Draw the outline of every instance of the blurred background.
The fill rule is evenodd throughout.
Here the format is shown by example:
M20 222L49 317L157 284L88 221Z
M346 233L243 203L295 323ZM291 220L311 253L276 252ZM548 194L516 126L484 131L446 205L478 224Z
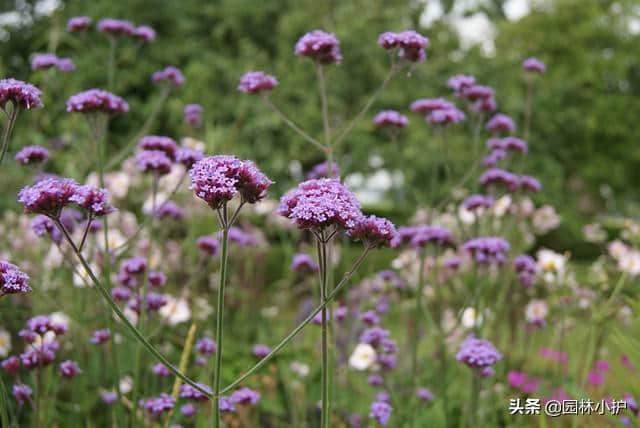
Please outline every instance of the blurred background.
M369 210L390 216L400 223L439 196L429 194L426 184L443 147L440 138L408 107L416 98L451 97L445 81L454 73L474 74L479 83L494 87L500 110L522 123L525 87L520 64L525 57L537 56L547 64L547 73L536 81L530 151L521 168L542 181L543 191L535 196L536 202L555 205L563 222L542 244L554 248L573 248L577 257L590 257L589 245L581 245L582 227L597 215L636 215L638 211L636 183L640 183L640 49L640 4L635 0L465 0L385 1L247 0L115 1L2 0L0 11L0 74L30 81L44 89L44 101L48 108L30 113L19 120L12 152L25 145L42 144L57 152L48 171L77 177L87 173L93 164L86 127L81 117L68 118L63 110L68 96L91 87L105 87L108 40L95 30L80 37L66 32L65 23L70 16L113 17L151 26L158 32L157 42L142 46L124 42L118 48L118 64L113 91L130 102L131 111L125 119L112 120L109 140L115 151L128 142L150 115L161 94L149 76L166 65L177 65L185 74L187 83L172 94L149 133L179 138L187 134L181 111L186 103L200 103L205 109L205 126L195 137L206 143L207 151L253 158L277 183L276 195L286 191L322 158L254 97L240 94L236 89L240 75L249 70L262 70L278 77L280 84L271 96L276 104L298 123L317 136L322 128L313 66L292 54L295 41L304 33L317 27L335 33L340 39L344 62L328 71L328 90L332 125L337 128L354 116L381 82L389 68L385 52L375 43L380 32L413 28L430 38L427 61L407 74L396 76L342 147L342 172ZM394 142L374 129L370 120L380 109L395 109L409 116L411 123ZM30 59L35 52L51 52L72 58L76 65L74 73L31 72ZM16 208L14 197L25 176L11 161L1 167L11 169L13 174L1 174L0 209ZM462 175L472 162L467 132L451 135L453 175Z

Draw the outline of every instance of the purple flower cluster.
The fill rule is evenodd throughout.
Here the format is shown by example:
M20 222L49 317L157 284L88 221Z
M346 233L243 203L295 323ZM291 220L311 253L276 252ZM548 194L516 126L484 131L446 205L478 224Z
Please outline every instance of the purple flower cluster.
M453 90L455 94L459 95L464 93L465 90L475 85L476 80L474 76L459 74L461 75L455 75L449 78L447 82L447 87Z
M376 422L382 426L386 426L390 419L393 410L390 404L385 401L374 401L371 406L369 414L369 417L373 418Z
M182 207L171 201L165 201L161 206L157 208L155 213L155 217L159 219L168 219L179 220L183 218L184 214L184 210Z
M515 131L516 127L515 122L509 116L499 113L490 118L486 125L486 129L493 132L495 134L503 132L511 132Z
M483 369L492 366L502 359L502 354L496 349L492 343L486 340L479 339L473 336L470 336L463 341L457 354L455 355L457 360L464 363L470 367L476 369Z
M373 120L373 122L377 127L384 128L388 127L401 128L405 127L410 123L407 117L394 110L385 110L376 114Z
M318 265L312 258L312 257L305 253L299 253L294 255L292 262L291 268L294 272L299 273L305 273L316 272L320 269Z
M99 89L90 89L71 96L66 103L67 112L93 113L93 112L116 113L125 113L129 111L129 107L128 103L118 96L110 92Z
M453 238L449 230L440 226L418 225L420 226L408 226L399 228L396 236L393 242L393 247L396 247L407 244L416 249L424 249L428 244L432 244L440 246L453 246L454 242Z
M17 107L25 109L39 108L43 106L41 99L41 91L33 85L22 81L10 78L0 80L0 107L4 108L4 107L9 100Z
M196 128L201 126L202 122L203 107L200 104L186 104L183 110L184 120L188 125Z
M172 163L171 159L166 154L166 152L159 150L142 150L137 153L136 158L136 164L139 169L144 172L150 172L159 176L168 174L171 171Z
M524 60L522 64L523 69L528 72L532 72L541 74L546 71L546 67L544 63L535 57L531 57Z
M271 348L269 346L262 344L257 344L253 346L252 351L253 354L256 358L261 359L265 357L271 352Z
M367 246L372 247L390 246L393 239L396 237L397 233L395 226L389 220L372 215L367 217L365 216L361 217L352 228L348 231L348 235L352 238L364 242Z
M472 254L476 262L480 264L501 264L505 262L507 258L507 254L510 248L509 244L505 239L498 237L479 237L470 240L463 244L462 249Z
M33 391L28 385L24 384L15 384L12 388L12 395L20 405L23 405L25 402L30 401Z
M321 30L314 30L302 36L297 42L295 46L295 54L299 56L305 56L310 58L320 64L339 64L342 59L339 45L339 41L335 35Z
M189 170L196 162L200 161L204 157L203 153L199 150L186 147L179 147L176 153L176 161L184 165Z
M0 297L7 294L17 294L30 292L31 288L29 284L29 278L27 274L23 272L15 265L7 261L0 260Z
M487 142L487 147L491 150L496 150L511 151L521 153L526 153L528 149L527 142L521 139L511 136L503 138L490 138Z
M90 341L90 343L97 345L100 345L106 343L111 337L111 333L109 329L101 329L99 330L95 330L92 334Z
M494 90L488 86L478 85L470 85L472 86L465 87L459 95L473 102L481 100L488 100L494 98Z
M524 175L520 175L520 181L519 186L521 190L525 191L534 192L534 193L539 192L541 188L541 183L535 178L530 176Z
M34 186L27 186L20 191L18 196L18 200L24 207L26 213L38 213L54 218L58 218L63 208L70 203L75 203L87 211L91 216L102 216L110 213L114 209L107 203L107 194L106 190L87 185L79 185L71 179L51 178L40 180Z
M268 188L272 183L251 161L242 161L232 156L219 155L207 157L195 163L189 172L192 182L191 188L198 197L215 209L219 208L239 193L244 202L254 203L264 198Z
M61 376L69 379L74 377L82 373L82 371L79 366L78 363L72 360L65 360L60 364L59 368Z
M456 108L450 108L446 109L434 110L428 115L426 119L429 124L436 125L440 125L453 124L458 123L466 119L465 113L460 110Z
M251 389L247 387L242 387L232 393L230 397L231 402L236 405L255 405L260 399L260 393Z
M521 255L516 257L513 261L514 268L517 274L518 274L518 278L521 284L526 287L533 285L537 271L537 264L533 257L526 255Z
M97 27L99 31L109 35L118 37L123 36L133 36L135 32L135 25L129 21L109 18L106 18L99 21Z
M168 66L163 69L154 72L151 79L155 82L162 82L167 83L173 86L178 87L182 86L185 82L185 78L181 71L177 68L173 66Z
M308 180L314 179L325 178L333 178L338 179L340 176L340 171L339 166L335 161L331 165L331 173L329 170L329 165L328 161L324 161L315 165L307 175Z
M397 33L391 32L386 32L381 34L378 39L378 44L386 50L397 49L399 58L412 62L423 62L426 58L425 50L429 44L429 40L425 37L413 30L408 30Z
M196 350L200 353L206 355L214 354L216 351L216 343L211 339L207 337L204 337L196 342Z
M208 400L207 396L199 390L188 384L183 384L180 388L180 397L183 398L192 399L198 401L204 401ZM211 392L211 388L207 385L198 382L198 386L199 386L206 391Z
M541 382L540 379L530 378L527 374L523 372L513 371L509 371L507 375L507 380L509 384L512 388L517 389L521 391L526 394L532 394L536 392Z
M141 138L138 144L139 149L146 151L162 151L171 161L175 160L178 147L176 143L172 138L164 136L149 135Z
M21 149L15 156L15 160L22 165L28 165L39 164L43 163L47 161L49 157L49 151L45 148L41 146L34 145L32 146L26 146Z
M347 229L354 227L362 217L359 204L354 195L340 182L334 179L312 179L301 183L294 189L290 191L281 198L278 213L292 220L299 228L308 229L320 229L331 226Z
M465 209L469 211L475 211L479 209L487 209L491 207L495 202L493 197L479 194L475 194L468 197L464 200L462 204Z
M445 110L454 109L455 105L448 101L443 98L433 98L431 99L419 99L415 101L410 105L410 109L414 112L422 114L426 116L427 115L436 110Z
M197 239L196 243L198 248L205 253L212 256L216 256L220 249L220 243L219 239L215 236L211 235L206 235L208 236L203 236Z
M59 71L67 72L75 70L75 65L70 58L58 58L55 54L47 53L43 53L41 54L34 54L31 61L31 66L32 70L44 70L56 67Z
M520 180L518 176L508 171L496 168L493 168L486 171L480 176L479 181L480 185L484 187L494 184L500 184L505 186L508 190L513 191L517 190L520 184Z
M85 30L91 25L91 18L87 16L76 16L71 18L67 22L67 31L72 32L77 32Z
M175 404L175 398L169 394L163 393L159 396L142 400L142 407L148 412L154 416L157 416L165 412L172 410Z
M154 29L146 25L142 25L137 27L134 31L133 36L144 43L150 43L156 40L156 33Z
M501 161L507 158L507 151L500 149L494 149L490 154L485 157L482 162L485 167L494 167Z
M256 94L272 90L278 85L278 81L274 76L266 74L260 71L251 71L244 74L241 78L237 89L242 92L248 94Z
M32 219L31 223L31 227L33 231L37 236L42 237L48 235L53 242L59 244L63 238L62 233L55 223L48 217L44 215L38 215Z

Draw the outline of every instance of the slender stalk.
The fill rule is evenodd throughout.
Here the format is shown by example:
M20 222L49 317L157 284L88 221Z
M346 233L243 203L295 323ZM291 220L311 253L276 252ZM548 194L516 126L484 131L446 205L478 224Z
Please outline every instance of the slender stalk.
M179 367L180 371L185 372L187 368L189 357L191 354L192 349L195 338L196 328L196 324L192 323L188 331L183 348L180 360ZM172 394L173 398L177 400L178 398L180 387L182 382L180 378L176 376L172 389ZM165 424L165 428L168 428L173 414L173 407L169 412L167 416Z
M9 119L6 126L5 131L3 135L2 144L0 155L0 165L1 165L10 145L10 141L11 137L16 121L19 110L19 107L15 104L13 104L13 108L11 113L12 114L8 115Z
M93 220L93 215L89 213L89 216L87 220L87 224L83 233L83 235L79 246L79 250L82 251L84 247L88 233L89 230L91 226L91 224Z
M111 168L121 163L128 155L131 150L138 142L141 137L148 133L165 103L171 91L170 85L163 87L161 95L158 101L154 106L152 111L147 117L147 119L136 135L111 159L107 165L107 168Z
M109 37L109 42L110 44L109 49L109 53L107 83L107 87L109 90L113 90L114 81L115 73L115 67L116 65L115 56L117 44L117 39L114 37Z
M316 70L319 88L319 92L320 96L322 112L323 121L324 137L324 143L326 147L329 147L331 143L331 139L329 122L328 113L328 105L326 89L323 68L321 64L316 64Z
M330 415L329 404L330 398L329 375L329 360L328 337L328 317L327 308L328 274L327 243L324 239L324 232L320 231L318 241L318 256L320 267L321 284L320 285L320 295L321 303L325 305L321 311L321 337L321 365L321 397L322 401L321 422L321 428L327 428L330 426Z
M348 282L356 271L365 260L372 247L366 247L364 251L354 263L349 271L345 273L342 279L328 295L325 301L318 306L299 324L273 348L271 352L248 370L241 376L220 391L221 394L224 394L237 386L262 367L303 330L305 326L313 320L317 314L331 302Z
M226 278L228 255L228 247L229 225L227 222L227 206L225 204L220 213L223 232L221 246L221 257L220 278L218 288L216 315L216 341L217 347L214 370L214 377L213 381L214 385L213 412L213 419L212 427L219 428L220 424L220 418L219 399L221 383L221 374L223 343L223 322L224 294Z
M381 84L378 88L372 95L363 108L355 117L344 130L338 136L334 141L332 145L336 146L345 138L346 138L352 129L359 120L364 116L371 106L381 93L390 81L397 71L397 67L393 64Z
M523 137L526 141L529 136L530 127L531 123L532 110L533 92L533 79L529 78L527 80L527 93L525 103L525 112L524 125Z
M324 152L326 151L325 146L316 139L311 136L303 130L297 125L278 108L271 100L267 94L262 97L263 102L273 110L279 117L284 123L297 133L304 139L312 144L320 150Z
M479 400L480 393L481 387L481 379L479 374L475 372L472 373L471 398L470 402L471 404L471 409L469 423L468 425L470 428L478 426L477 416Z
M65 227L57 217L52 219L63 233L67 241L70 245L98 291L107 302L118 318L144 347L160 362L166 366L173 374L205 395L210 398L213 397L211 393L186 376L163 356L131 323L116 303L111 297L108 291L98 279L86 260L73 241Z

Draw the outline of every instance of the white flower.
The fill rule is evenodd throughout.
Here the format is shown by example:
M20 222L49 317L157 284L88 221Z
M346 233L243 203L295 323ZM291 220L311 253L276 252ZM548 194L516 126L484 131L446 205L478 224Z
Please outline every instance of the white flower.
M290 366L290 369L299 376L304 378L305 377L309 374L310 370L309 366L306 364L301 362L295 361L293 361Z
M205 321L213 312L213 308L205 298L199 297L194 298L194 307L195 317L199 320Z
M362 371L367 369L372 366L375 362L377 358L376 351L371 345L363 343L359 343L356 347L349 359L349 365L357 370Z
M481 314L477 314L475 308L469 307L464 310L462 315L461 322L464 327L468 329L472 328L477 325L478 326L482 324L483 318Z
M458 209L458 216L462 222L463 223L467 225L473 224L475 222L476 218L475 214L471 211L466 209L464 205L460 205Z
M203 151L205 150L205 143L199 140L189 137L185 137L181 139L181 144L186 147L189 148L196 150Z
M39 350L41 347L43 343L50 343L54 342L56 338L56 334L52 331L48 331L43 335L37 334L34 341L28 345L29 348Z
M43 259L43 263L44 267L50 269L59 267L62 265L64 258L63 254L60 251L57 245L53 244Z
M534 212L532 221L534 228L538 234L544 234L558 226L560 222L560 219L553 207L549 205L545 205Z
M601 243L605 241L607 237L607 233L602 227L599 223L592 223L584 226L583 231L585 238L588 242Z
M548 249L542 249L537 252L537 263L540 273L546 283L551 283L564 277L566 261L565 256Z
M50 318L51 322L59 325L63 325L66 327L68 327L70 323L70 319L69 316L62 312L58 311L50 314Z
M126 241L126 239L119 230L115 229L109 228L108 233L108 239L109 249L112 250L116 249L123 245ZM105 249L105 243L104 234L105 233L101 232L97 234L98 240L97 238L98 245L101 249Z
M626 244L619 240L614 240L608 244L607 248L610 254L614 259L618 260L629 252L630 248Z
M176 325L180 323L188 321L191 317L191 311L187 300L181 297L177 298L167 294L163 295L167 300L167 304L160 308L159 312L160 316L166 320L171 325Z
M77 264L73 274L73 285L78 288L82 288L93 285L91 278L88 271L86 270L82 264ZM89 266L92 272L98 277L99 274L98 266L94 263L90 263Z
M127 375L120 379L119 383L119 387L120 391L122 394L126 394L130 392L132 390L133 382L132 378L128 375Z
M138 321L138 313L132 309L128 307L125 307L123 311L124 315L131 324L136 325Z
M3 358L7 356L11 350L11 336L9 332L3 329L0 329L0 358Z
M633 250L635 251L629 251L621 256L618 260L618 266L621 271L626 273L632 276L637 276L640 272L640 252Z
M279 311L278 307L276 306L270 306L262 308L260 312L262 317L267 318L274 318L278 315Z
M548 313L548 307L545 301L538 299L534 299L529 302L525 308L525 318L527 322L537 324L543 323Z
M495 216L500 217L504 216L511 205L512 199L510 195L505 195L500 198L496 200L492 208Z

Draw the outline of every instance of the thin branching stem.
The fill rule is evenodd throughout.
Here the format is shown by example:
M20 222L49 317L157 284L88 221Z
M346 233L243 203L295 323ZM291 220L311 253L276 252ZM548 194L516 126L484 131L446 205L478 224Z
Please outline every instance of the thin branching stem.
M326 152L325 146L316 139L311 136L303 130L276 106L271 100L267 94L262 97L263 102L275 112L283 122L304 139L312 144L321 151Z

